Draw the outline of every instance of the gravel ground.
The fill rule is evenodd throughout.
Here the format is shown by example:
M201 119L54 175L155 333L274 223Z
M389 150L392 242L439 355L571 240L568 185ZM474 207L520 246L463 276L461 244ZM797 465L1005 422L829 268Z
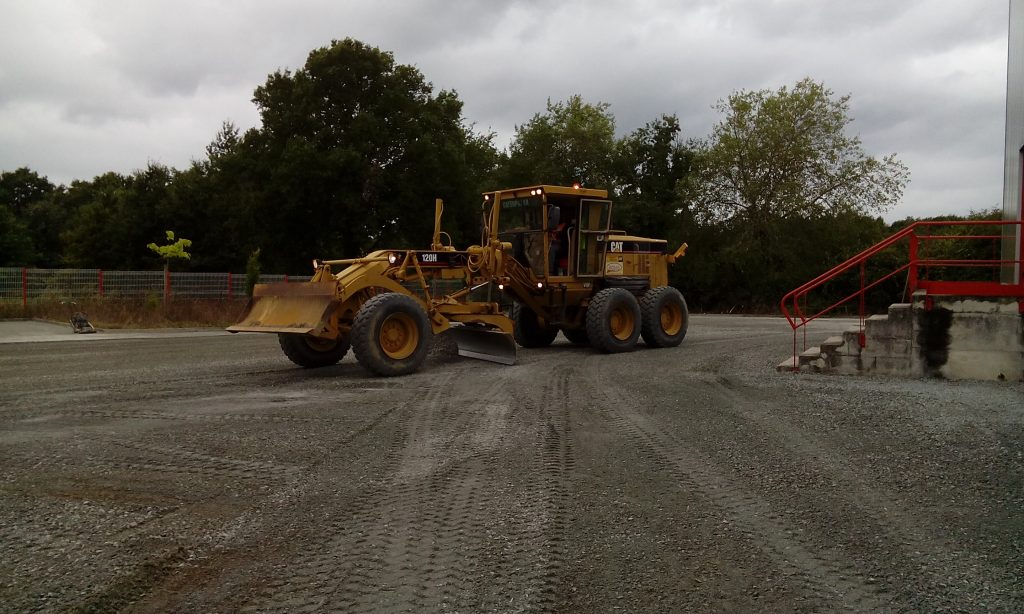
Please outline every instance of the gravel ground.
M187 333L64 340L0 330L0 611L262 612L379 611L525 612L746 611L1024 611L1024 384L778 374L773 370L790 349L790 329L779 319L694 315L689 336L680 348L603 356L559 340L548 350L523 350L513 367L457 358L442 340L420 373L397 379L371 378L348 356L336 367L305 371L286 361L272 336ZM811 332L815 339L843 329L847 323L833 320Z

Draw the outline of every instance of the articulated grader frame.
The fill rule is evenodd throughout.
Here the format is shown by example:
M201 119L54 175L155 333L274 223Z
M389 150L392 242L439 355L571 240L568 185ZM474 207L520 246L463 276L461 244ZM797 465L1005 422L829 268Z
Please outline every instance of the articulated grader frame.
M589 344L606 353L631 350L641 335L650 347L678 346L686 332L688 313L681 293L667 285L667 265L685 253L686 243L673 253L667 253L664 240L635 237L610 229L610 202L605 191L575 187L538 186L486 193L483 243L461 250L442 243L440 221L444 204L436 200L433 242L429 250L380 250L356 259L314 261L315 273L309 282L257 285L242 320L228 331L276 333L285 356L303 368L335 365L351 348L361 366L382 377L416 372L426 357L432 336L449 330L462 355L507 364L516 362L516 342L525 347L549 346L560 329L574 343ZM504 311L501 298L513 299L511 314Z

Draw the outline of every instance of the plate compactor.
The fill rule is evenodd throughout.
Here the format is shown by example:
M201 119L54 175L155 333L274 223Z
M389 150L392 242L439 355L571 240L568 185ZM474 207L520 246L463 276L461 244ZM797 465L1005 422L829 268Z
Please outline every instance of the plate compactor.
M630 351L641 337L651 347L677 347L687 332L688 310L682 294L668 284L668 265L685 254L686 244L669 253L665 240L632 236L611 227L612 205L605 190L544 185L484 193L482 242L461 251L443 243L440 225L443 203L436 200L433 240L429 250L394 249L377 251L356 259L314 261L315 272L310 281L256 285L243 318L227 331L276 333L285 356L302 367L322 367L338 363L351 347L360 365L380 376L404 375L418 370L427 355L433 335L449 330L462 356L514 365L517 345L529 348L548 347L560 330L570 342L608 353Z

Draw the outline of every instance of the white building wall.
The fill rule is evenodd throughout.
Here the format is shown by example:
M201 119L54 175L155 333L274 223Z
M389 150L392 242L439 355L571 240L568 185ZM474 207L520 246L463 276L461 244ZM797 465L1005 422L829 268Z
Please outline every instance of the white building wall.
M1003 207L1005 220L1022 220L1022 189L1024 182L1024 0L1009 0L1008 74L1007 80L1006 128ZM1003 243L1003 260L1019 260L1021 256L1021 227L1007 229ZM1018 283L1021 279L1021 266L1019 262L1013 267L1004 267L1003 283Z

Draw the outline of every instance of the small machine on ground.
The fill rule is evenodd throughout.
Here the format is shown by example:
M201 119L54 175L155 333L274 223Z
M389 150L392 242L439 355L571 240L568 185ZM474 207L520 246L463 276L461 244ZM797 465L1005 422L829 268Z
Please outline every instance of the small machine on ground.
M383 377L415 372L427 355L432 335L450 330L461 355L508 364L515 363L516 344L531 348L550 346L560 330L571 342L611 353L631 350L641 336L649 347L677 346L687 333L688 311L682 294L668 285L667 266L685 254L686 244L669 253L665 240L632 236L611 227L612 204L604 190L542 185L484 193L484 224L481 244L460 251L443 243L440 222L443 204L436 200L434 237L429 250L379 250L357 259L314 261L315 272L310 282L257 285L244 315L229 331L277 333L284 355L303 368L334 365L352 348L360 365Z
M91 334L97 332L94 326L89 322L86 314L80 311L75 313L70 317L70 321L74 333L79 334Z

